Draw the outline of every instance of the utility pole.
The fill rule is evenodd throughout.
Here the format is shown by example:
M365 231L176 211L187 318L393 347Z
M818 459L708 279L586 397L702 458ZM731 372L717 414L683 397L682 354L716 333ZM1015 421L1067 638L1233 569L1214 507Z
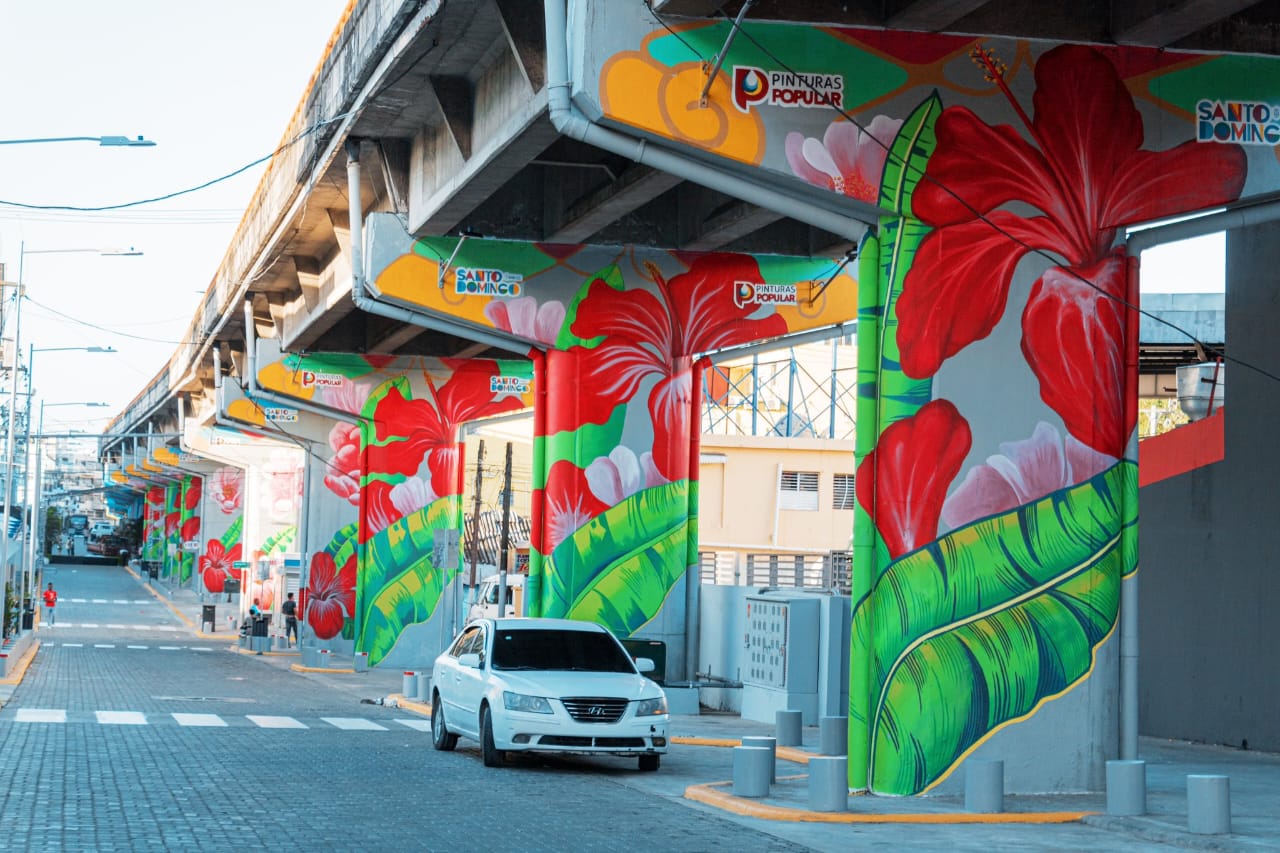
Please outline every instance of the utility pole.
M478 582L477 571L479 544L479 519L482 503L482 473L485 451L485 440L479 439L475 479L473 511L469 533L470 567L468 583L470 588L468 596L474 595Z
M510 542L510 514L512 494L512 471L513 449L512 443L508 442L506 446L506 453L504 477L503 499L500 564L498 595L498 613L500 617L506 615L507 578Z

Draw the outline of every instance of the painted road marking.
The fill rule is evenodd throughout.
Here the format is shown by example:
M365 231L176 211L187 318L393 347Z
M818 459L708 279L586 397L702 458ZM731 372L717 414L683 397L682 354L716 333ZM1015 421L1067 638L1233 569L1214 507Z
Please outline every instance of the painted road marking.
M87 600L83 598L71 598L65 600L72 603L87 603Z
M95 644L93 648L106 649L113 649L117 647L113 644Z
M256 725L262 728L274 728L305 729L309 727L291 717L279 716L247 715L247 718Z
M92 599L92 603L99 604L103 604L108 603L108 600L104 599Z
M109 725L147 725L147 720L143 712L129 711L96 711L95 715L100 724Z
M101 627L95 623L80 623L79 627L84 628L96 628ZM71 628L71 622L66 626Z
M215 714L197 713L172 713L171 716L177 721L180 726L213 727L226 727L227 723L222 718Z
M82 648L84 644L80 643L62 643L61 645L65 648L73 647L78 648Z
M176 626L161 625L163 626L157 626L156 630L162 631L175 632L179 630Z
M206 652L214 650L209 647L190 647L190 650L197 651Z
M107 624L105 628L112 629L123 630L127 627L122 624Z
M351 718L321 717L323 721L337 728L345 730L355 730L386 731L386 728L372 721L359 718Z
M430 731L431 725L430 720L416 719L396 719L394 722L418 731Z
M163 650L179 650L183 647L175 646L159 646L158 649Z
M128 627L134 630L148 631L152 629L151 626L145 625L141 625L136 624Z
M41 723L66 723L66 711L62 709L47 709L25 708L17 710L15 718L16 722Z
M126 648L128 649L145 650L150 647L143 645L127 645Z
M131 602L128 600L112 600L112 603L117 604L128 604Z

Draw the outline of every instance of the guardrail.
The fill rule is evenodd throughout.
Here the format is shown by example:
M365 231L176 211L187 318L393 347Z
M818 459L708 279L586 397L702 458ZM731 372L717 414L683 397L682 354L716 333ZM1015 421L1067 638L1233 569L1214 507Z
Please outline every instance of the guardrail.
M831 591L846 595L850 593L851 585L852 553L848 551L834 551L823 553L784 553L713 551L699 552L701 580L704 584L781 587Z

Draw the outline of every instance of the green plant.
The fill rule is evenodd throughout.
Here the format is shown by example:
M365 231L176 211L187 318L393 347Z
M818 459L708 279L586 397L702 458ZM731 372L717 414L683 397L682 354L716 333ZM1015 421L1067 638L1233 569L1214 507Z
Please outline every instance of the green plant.
M10 584L6 583L4 593L4 608L2 617L3 636L7 637L17 632L19 613L19 606Z
M53 544L61 539L63 532L64 525L62 513L57 507L49 506L46 510L46 514L43 541L43 548L46 555L53 552Z

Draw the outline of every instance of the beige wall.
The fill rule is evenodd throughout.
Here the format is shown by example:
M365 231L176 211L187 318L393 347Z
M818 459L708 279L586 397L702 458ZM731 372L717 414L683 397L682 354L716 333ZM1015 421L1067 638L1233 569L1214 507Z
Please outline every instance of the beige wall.
M699 549L704 551L819 552L850 549L853 525L853 510L833 510L834 474L854 474L854 442L807 438L702 436L701 481L699 491ZM818 473L818 509L811 511L779 508L779 470Z

